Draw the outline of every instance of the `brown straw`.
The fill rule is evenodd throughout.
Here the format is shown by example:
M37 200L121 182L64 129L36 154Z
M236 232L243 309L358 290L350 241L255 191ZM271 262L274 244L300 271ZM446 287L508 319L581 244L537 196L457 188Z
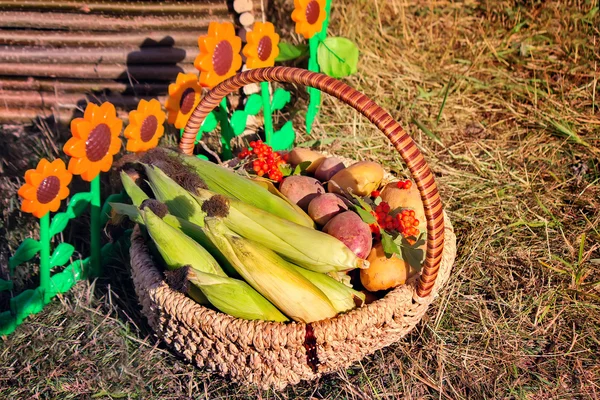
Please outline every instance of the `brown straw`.
M394 146L407 165L418 187L424 207L427 223L427 241L426 256L423 270L418 283L416 295L421 298L427 297L431 292L438 274L444 246L444 219L441 201L434 178L423 156L411 138L390 114L363 94L340 81L327 76L302 69L286 67L271 67L242 72L224 81L211 90L201 101L193 112L186 126L179 145L182 151L189 155L193 154L194 142L198 130L205 118L221 101L225 96L236 91L245 85L262 82L281 82L298 84L315 88L333 96L351 106L365 116L381 130Z

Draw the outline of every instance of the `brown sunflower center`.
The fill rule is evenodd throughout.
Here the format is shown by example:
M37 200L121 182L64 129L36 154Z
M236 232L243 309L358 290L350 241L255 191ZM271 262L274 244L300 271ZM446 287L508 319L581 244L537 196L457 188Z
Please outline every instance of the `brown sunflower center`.
M233 60L233 50L231 45L228 40L223 40L216 45L213 55L212 60L214 70L217 75L222 76L226 74L230 70Z
M99 161L107 155L111 141L111 134L109 126L107 124L101 123L96 126L90 133L86 142L86 155L89 160L93 162Z
M60 181L58 177L54 176L47 176L39 185L36 194L38 202L42 204L46 204L50 202L55 199L58 194L60 190Z
M180 110L183 115L188 114L192 109L194 104L195 98L195 92L193 88L187 88L183 93L180 100Z
M308 4L306 8L305 14L307 22L312 25L318 21L320 14L320 6L318 2L319 1L314 0L309 3Z
M257 49L258 57L261 61L265 61L270 57L272 50L272 41L270 37L266 36L264 36L264 37L260 39Z
M156 131L158 124L157 118L153 115L149 115L151 116L146 117L143 122L140 131L140 137L143 142L147 142L152 139Z

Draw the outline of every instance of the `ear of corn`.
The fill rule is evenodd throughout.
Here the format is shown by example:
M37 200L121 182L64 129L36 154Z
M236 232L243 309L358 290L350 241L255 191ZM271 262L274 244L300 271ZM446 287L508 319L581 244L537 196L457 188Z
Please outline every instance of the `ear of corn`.
M314 227L314 222L305 212L272 193L248 179L232 171L206 160L191 156L182 155L172 152L173 155L180 156L182 161L193 168L206 184L211 191L233 198L252 205L287 220L306 227Z
M276 252L285 258L302 267L317 272L343 271L358 268L368 268L368 261L359 258L343 243L336 238L315 229L304 227L235 199L229 199L229 214L223 221L229 229L243 237L254 241ZM212 192L200 189L196 197L200 204L214 195Z
M325 274L312 271L296 266L292 264L295 269L324 293L328 298L338 313L348 311L365 302L365 295L349 287Z
M128 174L123 171L121 171L120 175L123 186L126 192L132 201L134 205L139 207L142 202L149 198L146 194L133 180Z
M171 226L153 213L148 207L143 211L143 217L146 228L149 234L166 264L168 269L176 269L188 265L200 271L221 276L226 276L216 260L210 253L199 244L179 230Z
M213 218L206 218L207 233L213 242L229 260L232 265L244 279L255 289L270 301L286 315L293 320L307 323L317 321L335 316L337 312L325 294L274 252L257 243L246 239L228 230L221 220Z
M278 309L244 281L202 272L194 269L189 269L187 277L192 284L187 287L188 294L193 293L194 289L199 289L215 308L234 317L250 320L260 320L282 322L289 320Z
M203 226L205 214L201 209L200 205L190 193L179 185L162 171L154 166L145 166L146 173L150 181L149 184L157 200L162 202L167 205L170 213L197 225Z
M220 266L225 270L228 276L239 277L236 271L231 266L228 261L207 236L204 228L171 214L167 214L161 219L171 226L180 230L189 237L194 240L210 253L217 261ZM143 211L132 205L120 203L109 203L114 211L118 214L126 216L131 220L144 226Z

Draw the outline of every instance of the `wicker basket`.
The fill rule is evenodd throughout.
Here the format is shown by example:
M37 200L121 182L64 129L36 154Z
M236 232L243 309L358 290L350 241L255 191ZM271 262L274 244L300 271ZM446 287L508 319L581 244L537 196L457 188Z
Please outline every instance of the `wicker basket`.
M297 323L278 323L237 319L204 307L168 286L161 271L155 263L138 228L134 230L130 252L133 281L144 314L159 337L176 352L200 367L207 367L236 382L252 384L262 388L282 389L288 385L311 379L350 365L368 355L399 340L415 327L449 276L456 252L456 241L451 224L443 210L435 182L428 166L412 140L391 116L367 97L341 82L321 74L294 68L274 67L243 72L223 82L206 95L194 111L185 129L179 148L192 155L195 133L206 115L228 94L247 84L268 81L286 82L311 86L336 97L355 108L368 118L387 136L406 162L420 191L426 214L428 232L426 258L421 275L415 280L393 290L380 300L330 319L309 324Z

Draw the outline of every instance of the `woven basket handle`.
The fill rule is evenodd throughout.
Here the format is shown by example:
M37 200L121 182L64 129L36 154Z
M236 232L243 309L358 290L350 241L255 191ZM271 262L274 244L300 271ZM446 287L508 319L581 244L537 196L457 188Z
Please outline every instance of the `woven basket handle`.
M345 102L364 115L382 131L394 146L406 163L418 187L424 207L428 232L425 264L416 291L418 297L425 297L430 294L436 279L442 257L444 240L444 224L441 200L432 174L424 158L411 138L395 120L383 109L366 96L342 82L327 76L302 69L286 67L269 67L242 72L224 81L215 87L202 99L193 112L184 130L179 146L184 153L192 156L197 132L205 118L220 102L225 96L248 84L272 81L299 84L316 88Z

